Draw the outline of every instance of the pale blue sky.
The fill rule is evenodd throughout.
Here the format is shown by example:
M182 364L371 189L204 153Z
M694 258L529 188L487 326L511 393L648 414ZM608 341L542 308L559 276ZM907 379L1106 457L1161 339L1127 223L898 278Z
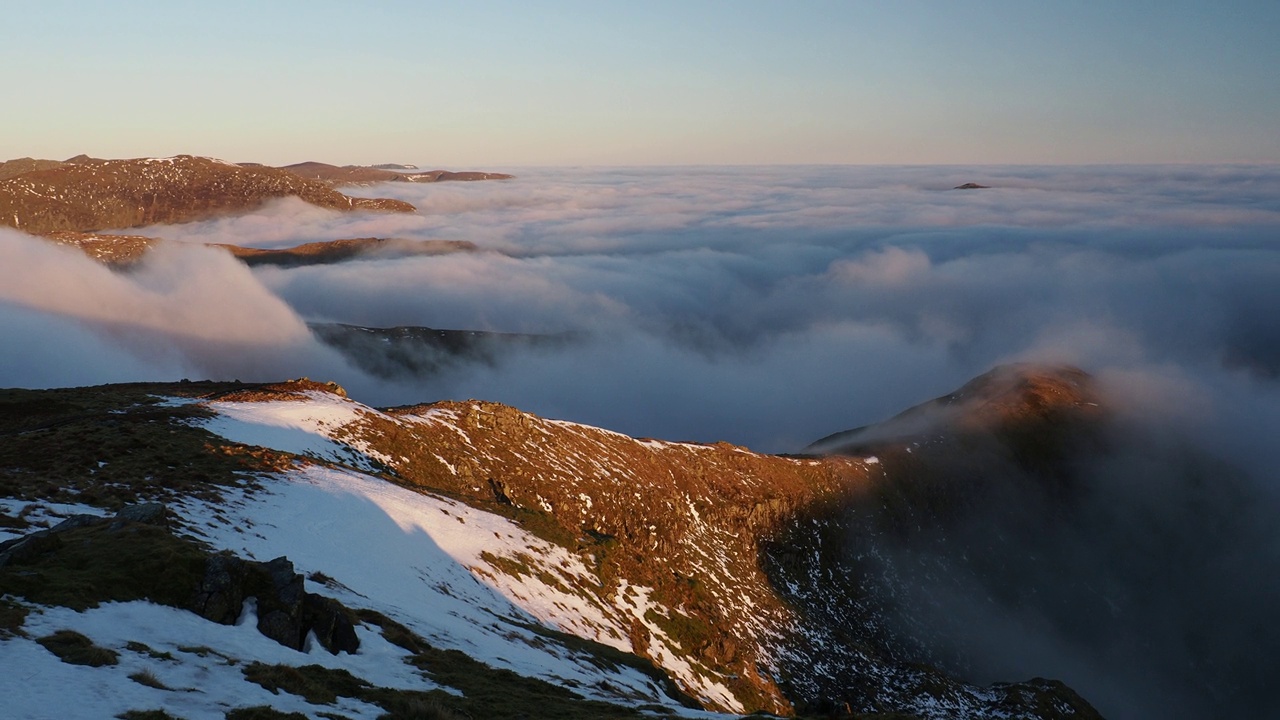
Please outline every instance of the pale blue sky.
M431 2L231 1L210 2L2 0L7 37L0 47L0 79L4 92L0 157L64 157L81 152L111 157L192 153L275 164L312 159L341 163L405 161L456 167L574 164L1278 162L1280 149L1280 2L1037 2L996 0L860 2Z

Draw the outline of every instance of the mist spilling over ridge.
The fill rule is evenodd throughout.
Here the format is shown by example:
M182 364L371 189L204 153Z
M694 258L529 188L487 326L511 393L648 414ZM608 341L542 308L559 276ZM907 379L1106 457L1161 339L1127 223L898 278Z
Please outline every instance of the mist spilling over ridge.
M1265 166L912 167L520 169L515 180L490 183L392 183L342 188L347 197L401 200L417 212L344 212L285 197L238 215L127 230L163 241L126 268L109 268L76 249L0 227L0 387L46 387L188 378L264 382L302 376L339 382L354 399L374 407L477 398L641 437L740 444L770 454L884 447L946 421L947 413L903 416L872 434L840 435L813 449L812 441L888 419L904 409L955 390L998 365L1028 361L1078 366L1094 378L1110 413L1104 431L1068 470L1085 494L1068 516L1012 492L911 542L847 538L876 559L851 564L901 592L892 606L874 609L885 626L928 641L927 657L977 683L1042 676L1062 679L1109 717L1194 716L1221 706L1248 713L1271 710L1256 678L1275 669L1275 632L1250 633L1279 598L1280 540L1271 521L1280 507L1280 235L1280 168ZM211 244L274 250L354 237L452 243L448 252L368 252L325 263L245 263ZM993 615L984 594L1007 600L1025 587L1069 597L1093 579L1122 613L1155 613L1141 620L1117 619L1113 640L1080 629L1102 615L1030 601L1027 616ZM1046 530L1031 546L1072 575L1068 584L1043 576L1043 565L976 563L956 548L1009 548L1029 517ZM945 481L1018 485L1021 475L999 465L961 466ZM430 332L442 331L458 352L388 362L387 347L412 355ZM1203 686L1187 680L1186 665L1212 670ZM979 444L976 457L1005 458L1005 450ZM883 454L904 473L918 460ZM1233 690L1234 664L1253 664ZM1151 537L1179 539L1158 547L1144 546Z

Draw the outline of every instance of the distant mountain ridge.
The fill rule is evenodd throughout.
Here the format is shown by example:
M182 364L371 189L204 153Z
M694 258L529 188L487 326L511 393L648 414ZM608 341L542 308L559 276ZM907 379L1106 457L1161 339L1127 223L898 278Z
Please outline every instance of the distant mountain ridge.
M401 200L356 198L341 194L322 182L304 180L293 173L273 168L243 166L208 158L180 155L175 157L122 160L80 160L42 169L37 168L0 180L0 223L37 235L60 231L87 232L179 223L253 210L269 200L293 196L317 206L342 211L415 212L414 206Z
M500 180L514 179L514 175L476 171L452 171L442 170L420 171L414 170L410 172L408 167L393 168L388 166L339 166L313 161L283 166L279 169L286 170L306 179L326 182L334 186L351 185L364 185L382 182L434 182Z

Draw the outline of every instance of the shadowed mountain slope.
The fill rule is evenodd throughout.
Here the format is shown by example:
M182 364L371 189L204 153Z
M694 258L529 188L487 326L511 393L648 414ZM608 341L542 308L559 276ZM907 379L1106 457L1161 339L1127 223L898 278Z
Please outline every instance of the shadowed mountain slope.
M879 424L829 436L810 448L877 460L871 491L837 506L811 505L767 552L773 574L793 601L811 609L816 619L855 635L873 627L900 660L932 664L977 683L1030 667L1071 684L1111 717L1271 716L1280 708L1269 687L1280 637L1268 615L1280 600L1280 555L1275 548L1272 503L1229 458L1206 456L1155 417L1136 420L1112 406L1092 378L1076 369L1021 365L998 368L951 393ZM796 547L819 548L812 555L795 554Z

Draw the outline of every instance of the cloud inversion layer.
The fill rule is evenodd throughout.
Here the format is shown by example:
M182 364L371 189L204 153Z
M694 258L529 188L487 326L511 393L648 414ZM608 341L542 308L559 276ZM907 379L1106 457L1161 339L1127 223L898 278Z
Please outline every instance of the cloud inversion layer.
M265 323L276 346L300 335L300 319L378 326L408 325L524 333L579 333L585 340L555 348L530 348L502 362L389 385L337 365L332 371L360 397L380 404L475 396L642 435L740 442L766 450L790 450L840 428L871 422L951 388L1001 361L1030 358L1074 362L1093 370L1173 365L1192 375L1236 375L1267 384L1280 372L1280 324L1268 309L1280 306L1280 258L1273 241L1280 224L1280 172L1268 167L1173 167L1096 168L830 168L529 169L513 182L380 185L367 193L400 196L423 209L420 215L338 214L287 201L250 216L152 230L172 239L277 247L327 239L368 236L469 240L486 252L242 272L219 260L135 273L131 282L145 291L147 273L186 277L174 287L200 283L203 300L225 326L201 321L204 334L236 343ZM82 322L104 312L134 326L158 311L91 302L95 309L66 313ZM230 372L206 354L186 356L185 366L225 378ZM950 191L967 180L993 186L990 190ZM171 314L194 304L175 295L166 302ZM38 287L25 305L50 310ZM75 273L106 274L81 263ZM270 309L236 313L247 304Z

